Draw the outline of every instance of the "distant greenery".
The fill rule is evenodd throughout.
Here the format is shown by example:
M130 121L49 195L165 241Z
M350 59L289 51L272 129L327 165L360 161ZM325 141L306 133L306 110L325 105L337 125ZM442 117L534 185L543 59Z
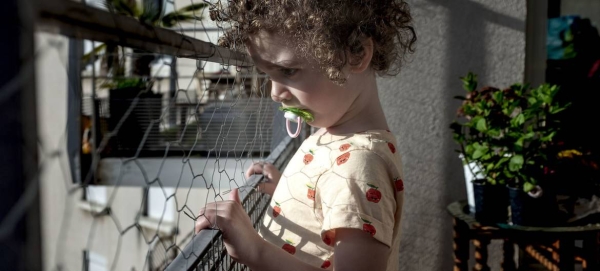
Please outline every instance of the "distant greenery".
M102 84L102 87L112 88L131 87L136 86L142 88L147 87L148 79L150 76L150 66L156 59L156 55L137 49L133 49L132 64L132 75L141 79L118 79L125 76L124 48L114 43L106 43L98 45L89 52L83 56L82 61L85 66L96 61L97 56L101 55L101 67L100 74L112 77ZM116 14L132 17L144 24L167 28L172 28L182 22L199 21L203 19L201 15L204 8L208 7L209 3L197 3L185 6L170 13L164 14L165 0L144 0L139 5L136 0L105 0L104 4L107 10Z

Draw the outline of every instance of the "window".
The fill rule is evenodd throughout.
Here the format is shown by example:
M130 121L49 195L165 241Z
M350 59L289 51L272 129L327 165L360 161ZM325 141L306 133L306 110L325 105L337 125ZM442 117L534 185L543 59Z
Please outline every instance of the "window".
M174 194L175 190L174 188L164 188L164 193L162 188L158 187L151 187L148 192L147 205L147 216L159 222L162 216L162 223L173 223L175 220L175 201L174 197L170 198L167 202L166 198Z
M106 257L100 254L90 251L84 250L84 270L87 271L108 271L108 265Z
M85 190L85 195L84 200L94 204L103 206L107 205L108 201L107 200L107 188L104 186L88 186Z

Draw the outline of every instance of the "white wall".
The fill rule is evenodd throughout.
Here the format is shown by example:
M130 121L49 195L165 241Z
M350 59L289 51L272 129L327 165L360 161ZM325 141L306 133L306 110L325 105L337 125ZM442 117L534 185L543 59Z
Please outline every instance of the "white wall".
M455 150L459 147L453 142L449 126L460 103L452 97L464 94L459 78L471 71L478 74L481 84L503 86L523 80L525 56L525 34L526 2L518 0L497 1L491 0L407 0L411 7L418 37L415 54L411 56L399 76L379 80L380 96L391 129L398 138L400 151L405 165L405 198L400 266L405 270L433 271L451 270L453 265L452 242L452 220L445 207L454 200L466 199L463 168ZM490 255L493 270L499 270L498 250L491 250ZM498 248L497 242L493 247Z

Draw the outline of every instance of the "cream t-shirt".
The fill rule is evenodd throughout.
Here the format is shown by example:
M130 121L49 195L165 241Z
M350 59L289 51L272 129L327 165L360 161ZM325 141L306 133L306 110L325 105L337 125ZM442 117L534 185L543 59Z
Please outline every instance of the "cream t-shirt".
M283 172L259 231L262 237L308 263L326 269L332 269L334 264L334 255L335 228L353 228L361 230L391 248L387 270L398 270L400 231L404 189L401 158L396 149L397 143L393 134L385 130L374 130L348 135L313 135L306 139L290 161Z

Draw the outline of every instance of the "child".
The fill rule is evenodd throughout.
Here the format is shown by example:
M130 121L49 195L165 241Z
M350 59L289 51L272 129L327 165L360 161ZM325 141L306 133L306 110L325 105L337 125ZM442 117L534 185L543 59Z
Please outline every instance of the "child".
M339 0L234 0L223 11L211 10L211 19L232 21L233 26L220 42L222 46L239 47L243 45L257 67L269 75L272 81L271 98L286 108L301 109L314 117L308 124L320 129L305 140L282 174L271 164L256 163L247 170L246 175L263 174L269 180L259 189L273 196L258 235L253 229L249 217L242 208L236 189L231 194L233 200L213 203L202 209L196 224L196 231L217 226L222 232L227 251L232 258L254 270L398 270L400 231L403 197L402 167L395 137L389 130L377 93L376 76L396 73L405 54L412 51L412 46L416 39L408 6L404 1L365 0L361 1Z

